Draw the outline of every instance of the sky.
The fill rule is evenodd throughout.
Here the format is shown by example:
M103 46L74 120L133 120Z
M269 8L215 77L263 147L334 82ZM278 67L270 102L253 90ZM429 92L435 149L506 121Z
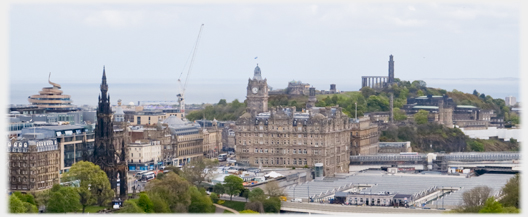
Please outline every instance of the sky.
M10 100L15 103L27 103L27 95L38 93L47 83L48 73L52 72L51 81L63 85L63 91L80 104L96 104L86 97L72 95L80 91L96 100L104 64L112 95L112 83L120 86L111 99L122 98L124 102L154 99L161 100L175 98L179 88L177 81L180 76L185 81L190 53L195 44L201 24L204 25L186 90L188 103L217 102L219 98L245 99L247 79L253 76L253 70L258 63L269 85L276 89L284 88L290 80L301 80L319 89L328 90L331 83L337 85L338 90L355 91L361 88L361 76L387 76L389 55L395 55L395 77L405 80L425 80L429 86L470 92L474 89L501 98L510 95L518 96L519 88L520 5L514 1L475 3L390 3L324 2L269 4L182 4L11 4L9 11L9 68ZM147 91L153 96L138 96ZM92 85L87 89L78 89L85 85ZM161 89L153 92L157 83Z

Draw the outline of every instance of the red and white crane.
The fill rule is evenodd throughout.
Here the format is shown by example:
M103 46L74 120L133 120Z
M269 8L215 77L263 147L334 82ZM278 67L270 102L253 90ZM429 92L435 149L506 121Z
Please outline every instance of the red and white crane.
M185 117L185 92L187 83L194 61L200 38L202 30L204 24L202 24L194 47L190 56L192 58L191 59L185 80L184 84L182 86L181 78L185 69L186 64L187 66L187 62L184 66L184 68L178 79L179 88L180 92L181 93L177 94L180 111L182 115L182 117Z

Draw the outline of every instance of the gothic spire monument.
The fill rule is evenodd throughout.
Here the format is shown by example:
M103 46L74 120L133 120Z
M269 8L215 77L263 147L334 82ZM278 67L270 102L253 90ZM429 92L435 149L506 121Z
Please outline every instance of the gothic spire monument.
M94 164L98 165L107 175L111 185L117 196L117 181L119 176L120 182L120 187L119 191L121 199L126 199L128 189L127 182L127 166L125 140L123 135L114 136L114 127L112 117L112 112L110 102L110 97L108 93L108 87L105 70L103 66L103 71L102 82L100 86L101 93L99 97L97 112L97 120L94 135L95 133L95 140L93 156L91 160Z
M260 113L268 111L268 90L267 79L263 79L261 74L261 70L258 64L254 70L254 74L253 79L248 79L247 94L247 107L250 113Z

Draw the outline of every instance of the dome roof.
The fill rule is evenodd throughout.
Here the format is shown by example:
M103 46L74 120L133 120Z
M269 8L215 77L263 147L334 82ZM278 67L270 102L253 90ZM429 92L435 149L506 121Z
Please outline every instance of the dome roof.
M163 123L164 124L168 124L170 126L178 126L185 125L186 123L185 121L181 120L182 119L176 116L170 116L164 120Z
M253 79L260 80L262 80L261 74L261 70L258 65L258 63L254 71L254 75Z

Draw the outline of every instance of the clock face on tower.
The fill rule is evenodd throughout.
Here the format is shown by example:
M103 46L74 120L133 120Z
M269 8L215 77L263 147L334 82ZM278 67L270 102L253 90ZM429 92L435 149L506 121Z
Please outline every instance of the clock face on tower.
M255 95L258 91L258 88L256 87L255 86L252 90L252 91Z

